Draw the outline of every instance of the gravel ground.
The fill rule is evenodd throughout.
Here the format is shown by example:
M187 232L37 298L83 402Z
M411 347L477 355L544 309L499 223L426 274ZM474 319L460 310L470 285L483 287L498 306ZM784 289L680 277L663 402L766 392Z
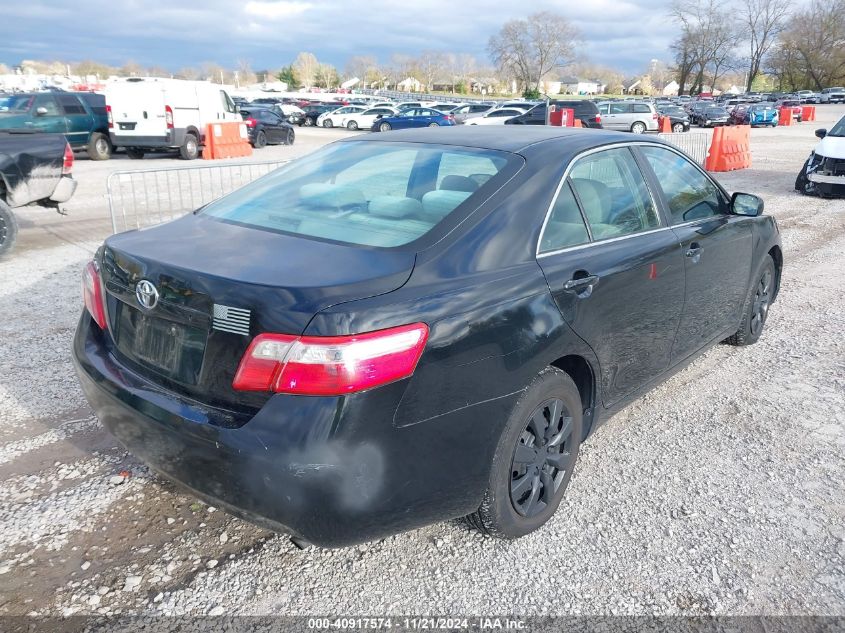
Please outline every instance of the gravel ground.
M845 615L845 297L845 202L801 197L792 191L793 179L815 141L811 131L838 118L843 108L819 108L819 123L751 133L755 168L718 176L729 189L760 193L782 228L786 265L782 291L759 344L743 349L717 346L681 373L612 419L583 448L570 489L554 520L538 532L513 543L484 538L456 524L440 524L351 549L299 551L285 539L207 507L155 477L98 426L77 385L68 355L79 307L79 270L108 231L104 178L112 171L140 166L125 159L99 163L80 159L74 171L81 185L64 218L40 209L23 210L18 250L0 265L0 489L0 615L9 614L382 614L736 614ZM271 159L302 154L346 132L303 129L294 148L269 148L253 158Z

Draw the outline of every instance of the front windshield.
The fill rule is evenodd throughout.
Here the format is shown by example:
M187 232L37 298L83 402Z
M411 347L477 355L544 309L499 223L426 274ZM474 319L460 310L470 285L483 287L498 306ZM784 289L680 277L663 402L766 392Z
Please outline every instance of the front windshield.
M485 198L485 192L494 192L505 178L503 170L513 172L522 161L514 155L498 151L409 143L356 142L333 144L274 172L205 207L201 214L222 220L267 230L272 230L366 246L394 247L403 245L422 237L463 203Z
M845 136L845 117L843 117L829 130L828 135L829 136L841 137Z
M34 99L34 96L30 95L19 95L5 98L3 102L0 105L0 111L8 113L23 113L29 110Z

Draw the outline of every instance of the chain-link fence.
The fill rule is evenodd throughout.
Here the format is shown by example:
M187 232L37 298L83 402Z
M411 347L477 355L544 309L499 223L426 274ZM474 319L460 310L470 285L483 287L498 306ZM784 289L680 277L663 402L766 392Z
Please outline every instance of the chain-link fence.
M696 161L699 165L704 166L708 153L711 140L711 136L709 133L689 132L684 133L663 133L659 134L660 138L682 150Z
M108 178L107 187L112 226L114 233L153 225L173 219L190 212L270 172L289 161L285 160L255 163L192 166L188 167L114 172Z

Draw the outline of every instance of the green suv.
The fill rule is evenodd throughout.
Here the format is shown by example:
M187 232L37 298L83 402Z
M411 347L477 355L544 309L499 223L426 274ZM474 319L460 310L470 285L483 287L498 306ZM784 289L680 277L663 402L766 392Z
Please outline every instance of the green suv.
M105 160L111 158L112 146L108 132L108 123L104 96L90 93L54 92L40 93L7 95L0 97L0 129L28 129L46 133L59 133L64 135L73 150L86 150L92 160Z

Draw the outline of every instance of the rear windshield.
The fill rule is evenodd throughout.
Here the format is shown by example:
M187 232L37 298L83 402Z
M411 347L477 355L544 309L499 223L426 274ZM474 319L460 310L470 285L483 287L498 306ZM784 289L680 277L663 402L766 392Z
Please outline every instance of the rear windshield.
M516 155L497 151L411 143L353 142L334 144L290 164L205 207L204 215L249 226L367 246L392 247L404 245L423 236L464 203L470 207L484 199L515 171L522 162Z

